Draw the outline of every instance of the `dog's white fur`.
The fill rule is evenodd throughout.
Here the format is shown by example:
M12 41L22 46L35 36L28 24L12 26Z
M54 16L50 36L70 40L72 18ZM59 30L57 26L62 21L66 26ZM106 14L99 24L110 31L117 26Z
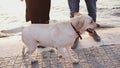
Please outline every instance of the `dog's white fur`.
M90 28L94 29L96 27L96 23L94 23L91 17L87 15L78 15L77 13L75 17L70 19L69 21L53 24L31 24L30 26L26 27L22 27L10 30L3 30L0 32L7 33L22 32L22 39L25 44L27 47L27 51L25 55L32 61L34 61L34 60L31 56L31 55L35 50L36 49L38 44L46 47L52 47L57 48L60 53L61 53L64 58L70 57L68 56L70 55L71 60L73 61L71 62L77 63L78 61L78 60L74 58L71 54L70 49L71 51L71 46L72 46L75 40L78 36L71 25L71 22L77 30L81 32L79 33L82 34L85 30L86 32L86 29ZM67 51L68 51L69 55L67 54L65 54L64 49L65 47Z

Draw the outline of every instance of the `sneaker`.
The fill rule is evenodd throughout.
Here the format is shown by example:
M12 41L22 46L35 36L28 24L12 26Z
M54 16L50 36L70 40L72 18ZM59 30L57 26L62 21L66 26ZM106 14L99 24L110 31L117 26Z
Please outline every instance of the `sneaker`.
M101 40L100 36L97 34L95 30L91 30L93 31L91 32L88 31L90 36L95 40L95 41L100 42Z
M98 29L100 26L101 28L100 24L97 24Z

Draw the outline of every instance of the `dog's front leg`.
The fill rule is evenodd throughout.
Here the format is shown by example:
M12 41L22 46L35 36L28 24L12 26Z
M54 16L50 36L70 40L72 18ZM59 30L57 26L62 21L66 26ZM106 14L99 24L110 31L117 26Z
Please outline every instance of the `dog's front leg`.
M58 48L58 51L62 54L63 58L68 59L69 57L67 53L64 52L66 51L62 48Z
M74 58L72 55L70 50L72 49L70 48L66 48L68 53L69 53L71 59L73 63L78 63L79 61L79 60Z

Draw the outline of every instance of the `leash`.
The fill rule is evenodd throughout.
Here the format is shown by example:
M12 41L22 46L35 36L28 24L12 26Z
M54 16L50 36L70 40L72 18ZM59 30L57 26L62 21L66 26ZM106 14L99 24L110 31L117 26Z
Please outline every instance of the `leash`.
M73 25L71 22L71 26L72 26L74 30L80 38L81 39L82 39L82 35L81 37L79 30L78 32L77 30Z

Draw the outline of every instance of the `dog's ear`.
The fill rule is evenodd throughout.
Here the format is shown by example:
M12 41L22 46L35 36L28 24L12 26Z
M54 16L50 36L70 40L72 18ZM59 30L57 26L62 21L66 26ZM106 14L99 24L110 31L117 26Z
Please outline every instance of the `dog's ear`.
M77 24L79 27L80 30L82 28L84 24L84 21L81 17L78 21L78 24Z
M79 24L82 23L83 23L83 18L82 20L83 15L81 13L77 12L75 13L74 14L74 18L76 18L76 22L77 20Z
M75 27L79 29L80 28L83 26L84 22L82 15L81 16L77 16L73 18L71 18L71 22L73 23Z
M80 13L76 12L75 14L74 12L74 17L72 18L71 19L72 22L74 22L74 25L77 26L78 24L81 25L84 23L84 18L83 20L84 17L85 16Z

